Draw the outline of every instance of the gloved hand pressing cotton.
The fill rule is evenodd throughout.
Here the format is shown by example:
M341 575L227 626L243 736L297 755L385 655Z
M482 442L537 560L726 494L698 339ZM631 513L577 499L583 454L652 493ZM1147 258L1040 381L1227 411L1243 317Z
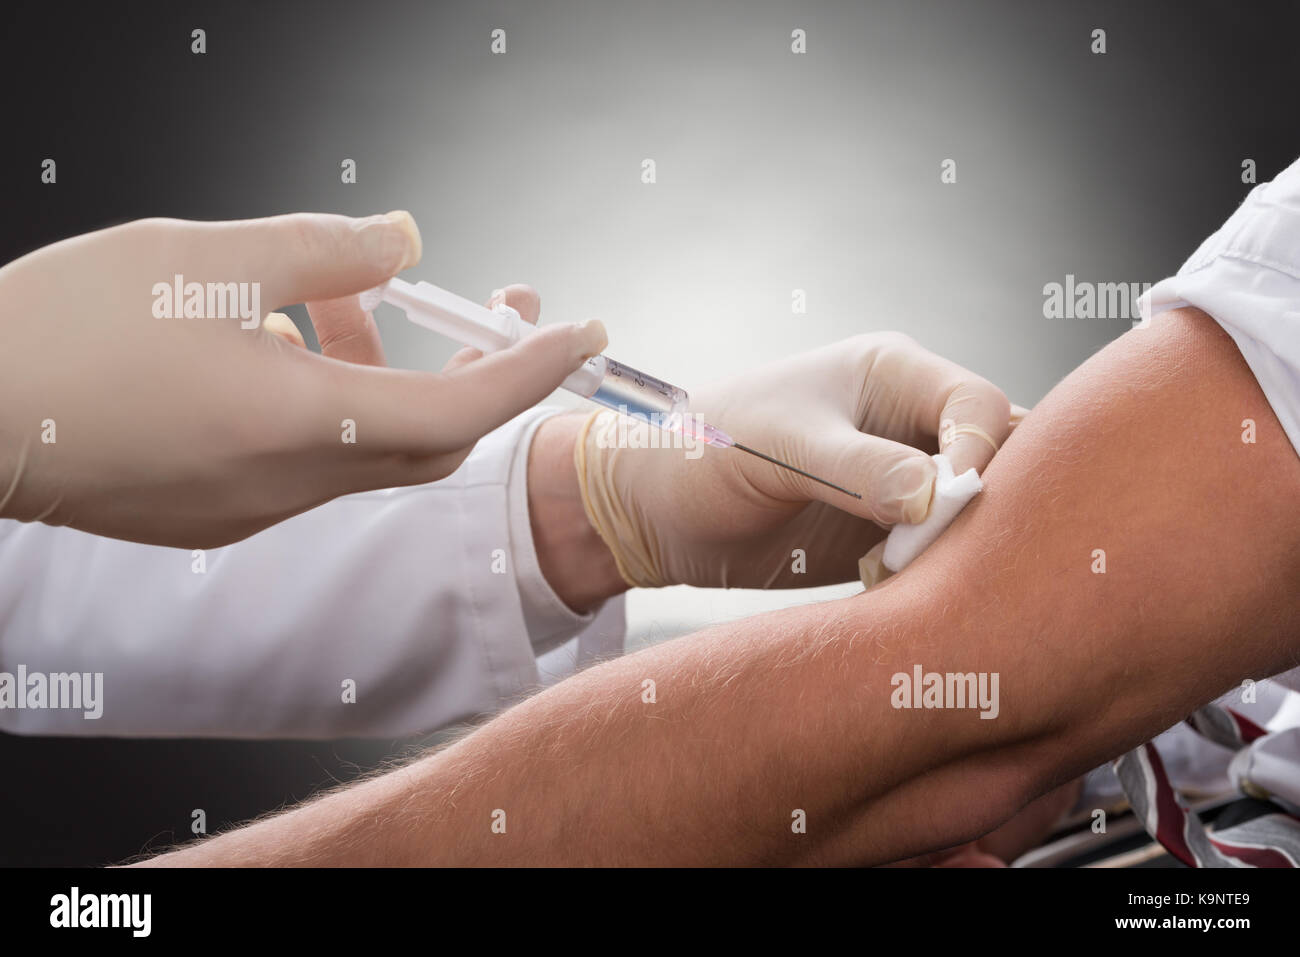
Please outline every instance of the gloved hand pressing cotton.
M53 244L0 268L0 517L65 525L103 535L184 548L224 545L343 493L433 481L454 471L480 437L542 399L606 342L601 324L556 325L486 358L462 355L442 374L385 368L375 324L355 296L419 261L420 236L410 215L400 212L358 219L320 213L235 222L137 221ZM293 347L282 315L263 329L265 311L306 301L324 355Z
M861 555L897 523L923 524L931 511L938 469L930 453L943 450L955 471L983 470L1020 415L996 386L896 333L863 335L784 360L692 393L691 410L740 442L863 495L859 500L733 449L703 448L696 458L681 449L617 447L628 426L615 412L593 413L577 443L575 461L589 519L614 554L624 579L633 586L648 587L680 583L717 587L800 587L853 580Z
M859 562L859 573L864 585L868 588L906 567L943 533L972 498L982 490L982 482L974 467L956 476L950 460L945 454L933 456L937 471L934 494L929 515L920 524L896 525L883 542L878 543Z

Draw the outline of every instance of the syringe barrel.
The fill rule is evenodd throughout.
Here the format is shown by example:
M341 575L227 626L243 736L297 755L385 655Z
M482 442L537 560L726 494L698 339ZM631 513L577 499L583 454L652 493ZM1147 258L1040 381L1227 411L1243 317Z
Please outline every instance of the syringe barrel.
M382 290L382 299L401 308L412 322L443 334L464 345L478 349L486 354L510 347L534 328L516 317L491 310L426 282L409 283L394 277Z
M661 427L669 427L667 418L685 413L689 407L689 396L685 390L605 356L596 356L589 360L571 379L590 369L593 377L599 376L596 388L589 392L584 388L574 390L595 402L628 415ZM564 386L569 389L569 379Z
M462 344L490 353L505 349L534 332L535 328L510 310L500 311L491 310L426 282L410 283L395 277L385 284L361 296L362 308L371 309L383 300L403 310L410 321L443 334ZM589 359L562 383L567 390L615 410L663 427L667 417L687 412L689 397L684 390L602 355Z

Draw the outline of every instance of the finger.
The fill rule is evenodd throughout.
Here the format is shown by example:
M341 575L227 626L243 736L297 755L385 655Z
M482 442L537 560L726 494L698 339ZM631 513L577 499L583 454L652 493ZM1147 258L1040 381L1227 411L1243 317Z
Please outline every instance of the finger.
M182 239L192 260L200 263L209 277L194 277L202 281L258 282L261 307L273 309L286 304L333 299L367 290L419 262L423 246L413 218L403 210L386 214L361 218L319 213L300 213L250 220L184 224Z
M1010 406L1009 424L1010 430L1014 430L1031 410L1013 403Z
M928 515L936 477L936 467L930 456L907 445L860 432L847 425L842 431L819 440L816 454L809 457L808 464L792 463L862 497L857 499L815 481L800 478L800 490L810 497L885 526L892 526L901 522L920 523Z
M940 855L931 866L937 868L1006 868L1007 864L1001 859L980 849L977 845L971 844L945 855Z
M507 349L484 356L446 375L447 390L460 415L456 424L464 443L468 444L540 401L553 391L588 358L604 349L608 341L603 322L593 320L577 325L567 324L542 328Z
M939 449L951 460L955 474L961 474L971 468L981 473L1010 432L1010 403L1000 389L980 377L967 373L963 379L947 393L939 418Z
M523 284L512 284L500 290L495 291L487 306L492 308L499 304L503 304L515 310L523 320L531 324L536 325L539 319L541 305L540 296L533 287Z
M380 455L398 453L413 461L467 446L547 396L588 357L602 350L608 340L602 323L595 321L579 325L565 324L542 328L508 349L477 358L442 375L337 363L331 364L327 376L312 392L323 405L322 421L353 419L368 437L365 444ZM393 468L400 471L403 463L394 461Z
M471 347L465 347L455 353L442 368L442 373L447 373L451 372L483 357L484 354L479 350Z
M996 386L952 361L928 351L905 335L875 336L864 375L868 401L894 411L887 416L892 422L906 423L906 429L888 429L885 434L920 446L928 436L938 436L939 449L951 459L957 475L972 467L982 471L1010 431L1010 402Z
M308 302L307 309L321 347L322 354L343 361L366 365L386 366L381 337L372 314L362 308L357 294L333 299Z
M267 314L261 325L266 331L291 344L306 349L306 343L300 331L288 315L278 312L272 312Z
M494 291L486 304L487 308L494 309L502 305L506 305L513 309L515 315L534 325L536 324L540 313L540 298L533 288L519 283ZM467 347L455 353L442 369L444 373L451 372L483 357L483 353L476 349Z

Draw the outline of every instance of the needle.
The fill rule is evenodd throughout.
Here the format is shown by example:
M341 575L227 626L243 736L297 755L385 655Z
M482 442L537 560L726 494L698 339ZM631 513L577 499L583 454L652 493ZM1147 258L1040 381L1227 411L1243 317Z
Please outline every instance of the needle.
M858 499L863 498L860 494L852 492L826 480L811 474L803 470L739 443L734 443L734 447L776 465L792 471L812 480Z

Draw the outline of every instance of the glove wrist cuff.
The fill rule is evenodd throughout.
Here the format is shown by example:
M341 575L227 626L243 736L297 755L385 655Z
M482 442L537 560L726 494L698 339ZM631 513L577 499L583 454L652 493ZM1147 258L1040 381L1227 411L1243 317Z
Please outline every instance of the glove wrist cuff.
M615 467L622 450L617 445L618 413L599 409L586 418L578 432L574 445L574 463L581 500L589 522L613 555L619 574L630 587L662 587L668 583L639 529L618 493L614 478Z

